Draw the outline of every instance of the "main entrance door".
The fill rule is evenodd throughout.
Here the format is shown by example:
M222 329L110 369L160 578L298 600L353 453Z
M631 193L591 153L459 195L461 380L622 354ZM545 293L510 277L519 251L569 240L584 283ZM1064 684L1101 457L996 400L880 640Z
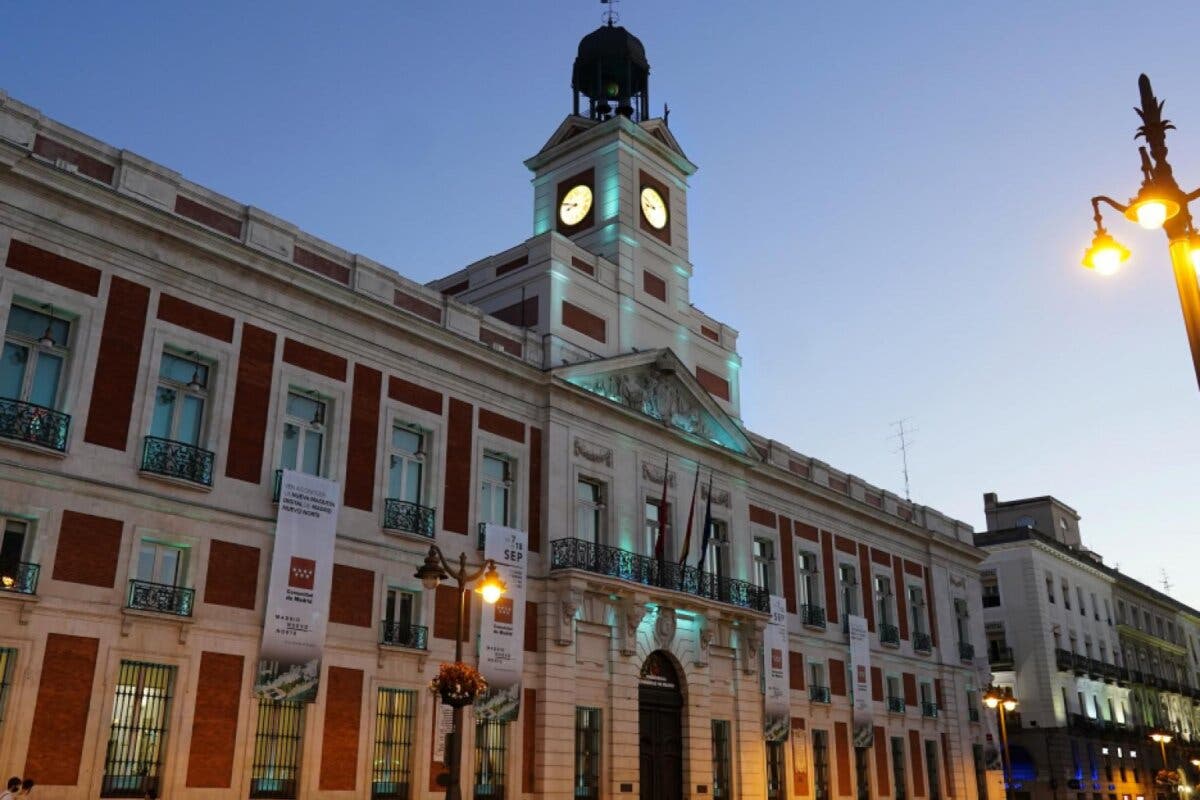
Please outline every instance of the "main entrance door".
M682 737L682 694L680 690L680 678L669 658L659 650L649 656L643 666L639 690L639 726L640 800L681 800L683 784L682 767L683 742Z

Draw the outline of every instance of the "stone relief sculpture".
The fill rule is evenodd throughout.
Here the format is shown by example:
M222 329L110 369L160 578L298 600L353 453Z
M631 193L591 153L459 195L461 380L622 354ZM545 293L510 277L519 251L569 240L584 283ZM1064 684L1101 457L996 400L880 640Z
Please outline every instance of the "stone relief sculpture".
M676 612L673 608L659 607L655 622L654 636L657 646L662 649L669 649L675 637L677 623Z
M609 468L613 468L613 450L589 443L579 439L575 439L573 449L574 454L591 462L603 464Z
M622 655L632 655L637 652L637 631L648 612L644 605L636 603L631 603L624 608L624 623L622 627L622 639L620 643L620 651Z

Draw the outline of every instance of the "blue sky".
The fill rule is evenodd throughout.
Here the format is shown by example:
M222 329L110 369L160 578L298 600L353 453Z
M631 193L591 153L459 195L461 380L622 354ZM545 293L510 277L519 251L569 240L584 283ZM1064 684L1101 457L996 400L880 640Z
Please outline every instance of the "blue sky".
M1155 585L1166 568L1179 598L1200 607L1196 473L1200 458L1200 405L1162 236L1113 218L1108 226L1135 254L1120 275L1105 280L1077 266L1091 232L1089 197L1100 192L1126 198L1138 188L1136 79L1145 70L1179 130L1170 137L1172 164L1187 189L1200 182L1200 86L1193 77L1200 7L1193 2L960 3L874 4L625 0L621 20L647 44L653 109L670 102L672 130L699 169L689 194L694 303L741 331L744 416L750 427L896 492L903 486L889 423L907 417L918 429L909 456L914 499L983 528L982 496L1056 495L1080 511L1085 542L1134 576ZM260 3L11 5L5 9L7 40L0 54L0 88L56 118L424 282L516 243L531 233L531 191L523 166L570 109L569 72L578 39L599 24L602 5L588 0L526 0L520 3L408 2L387 3Z

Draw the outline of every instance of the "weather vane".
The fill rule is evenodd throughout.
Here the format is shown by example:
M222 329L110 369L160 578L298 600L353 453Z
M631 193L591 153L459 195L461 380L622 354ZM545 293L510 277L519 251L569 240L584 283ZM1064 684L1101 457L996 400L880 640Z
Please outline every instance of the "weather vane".
M608 9L604 13L602 18L610 27L621 18L616 10L616 5L619 0L600 0L602 4L607 5Z

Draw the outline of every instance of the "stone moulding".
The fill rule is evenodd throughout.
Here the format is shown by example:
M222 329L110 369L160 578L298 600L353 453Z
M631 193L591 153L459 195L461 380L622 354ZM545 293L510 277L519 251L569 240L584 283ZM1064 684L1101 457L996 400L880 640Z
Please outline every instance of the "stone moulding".
M593 463L603 464L612 470L613 466L613 450L592 444L579 439L574 439L573 451L575 456L583 458Z

